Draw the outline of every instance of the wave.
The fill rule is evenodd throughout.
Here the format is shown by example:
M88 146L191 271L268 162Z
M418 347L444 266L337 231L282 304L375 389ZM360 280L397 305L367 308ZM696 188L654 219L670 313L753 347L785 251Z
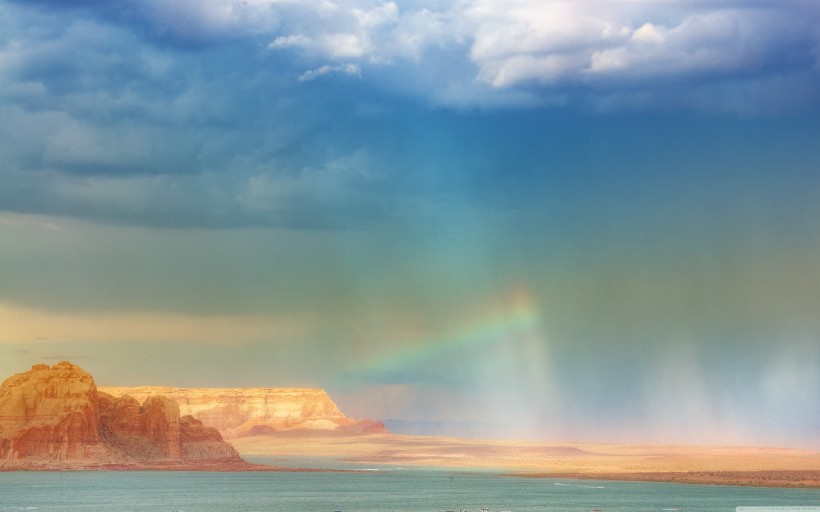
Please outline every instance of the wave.
M559 486L577 487L579 488L600 489L604 489L607 487L601 486L595 486L587 485L573 484L561 483L555 482L554 485Z

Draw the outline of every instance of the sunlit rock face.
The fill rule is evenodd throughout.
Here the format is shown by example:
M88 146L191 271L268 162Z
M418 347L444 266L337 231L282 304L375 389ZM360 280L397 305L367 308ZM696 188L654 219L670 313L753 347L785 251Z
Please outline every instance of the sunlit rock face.
M141 403L132 396L117 397L98 391L91 375L70 362L62 362L53 366L35 365L30 371L12 376L0 385L0 465L29 462L48 463L59 462L85 464L123 464L162 461L241 461L237 453L222 437L216 429L207 427L191 416L180 417L179 406L173 399L157 395L144 397Z
M96 386L91 375L71 363L62 362L52 366L35 364L29 372L17 374L5 380L0 387L0 460L15 460L37 457L58 460L87 458L95 448L101 448L99 412Z
M218 429L225 438L232 438L294 430L327 430L354 433L378 433L387 431L382 423L368 420L359 421L346 417L324 390L299 388L241 388L231 389L209 388L182 388L146 386L142 387L104 387L99 389L116 396L128 395L139 400L152 395L161 395L174 399L179 405L181 414L193 416L207 426Z

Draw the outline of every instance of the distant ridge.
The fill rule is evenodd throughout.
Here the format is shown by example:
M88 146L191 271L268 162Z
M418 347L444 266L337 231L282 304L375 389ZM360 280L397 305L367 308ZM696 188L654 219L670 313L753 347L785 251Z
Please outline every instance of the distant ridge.
M347 417L324 390L311 388L186 388L151 386L134 387L101 387L100 390L115 396L129 395L141 401L150 396L159 395L171 398L179 404L181 414L188 414L199 420L206 426L216 428L226 439L299 430L318 431L332 431L356 434L383 433L387 431L383 423L370 420L356 420Z

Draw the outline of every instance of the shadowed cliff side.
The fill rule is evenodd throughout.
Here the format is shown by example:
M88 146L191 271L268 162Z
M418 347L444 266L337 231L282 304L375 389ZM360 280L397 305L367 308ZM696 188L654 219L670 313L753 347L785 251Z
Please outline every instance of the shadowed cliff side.
M158 396L147 397L141 406L136 399L127 395L117 398L103 392L98 392L102 434L103 438L112 445L125 452L146 461L167 460L205 460L238 459L238 455L231 445L225 442L217 430L205 426L190 415L180 417L178 403L166 397Z

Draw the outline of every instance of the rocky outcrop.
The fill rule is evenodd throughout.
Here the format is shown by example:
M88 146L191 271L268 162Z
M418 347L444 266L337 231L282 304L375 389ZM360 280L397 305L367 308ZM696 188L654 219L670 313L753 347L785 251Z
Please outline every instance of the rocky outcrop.
M98 391L91 375L72 363L62 362L53 366L35 365L30 371L8 378L0 387L0 465L8 467L20 463L64 464L68 467L81 467L96 464L129 465L129 469L138 469L134 465L157 462L209 461L242 462L237 453L222 437L216 429L209 428L191 416L180 417L179 405L173 400L162 396L146 396L141 402L130 396L117 397Z
M167 398L159 396L147 398L141 406L135 399L129 396L115 398L105 393L100 392L99 397L102 437L113 446L141 460L172 460L181 458L182 448L181 443L179 409L176 403Z
M205 426L198 420L189 415L180 417L179 406L175 401L163 396L148 396L141 406L135 398L129 395L118 397L102 392L98 392L99 397L102 437L111 444L131 454L137 454L141 460L202 460L239 459L238 454L231 445L224 441L218 430Z
M149 396L160 395L171 398L179 404L181 414L193 416L207 426L215 428L226 438L233 438L295 430L324 430L351 433L386 433L383 423L369 420L356 420L346 417L324 390L299 388L182 388L146 386L142 387L103 387L99 389L116 396L131 396L139 400Z
M44 365L34 365L30 371L12 376L0 384L0 460L16 460L30 458L47 458L56 460L81 459L105 450L100 438L100 422L96 386L91 375L71 363L62 362L51 367Z
M202 422L189 415L185 415L180 420L180 431L182 451L181 455L184 460L202 460L235 459L239 458L237 451L228 443L224 442L223 437L216 428L204 426Z

